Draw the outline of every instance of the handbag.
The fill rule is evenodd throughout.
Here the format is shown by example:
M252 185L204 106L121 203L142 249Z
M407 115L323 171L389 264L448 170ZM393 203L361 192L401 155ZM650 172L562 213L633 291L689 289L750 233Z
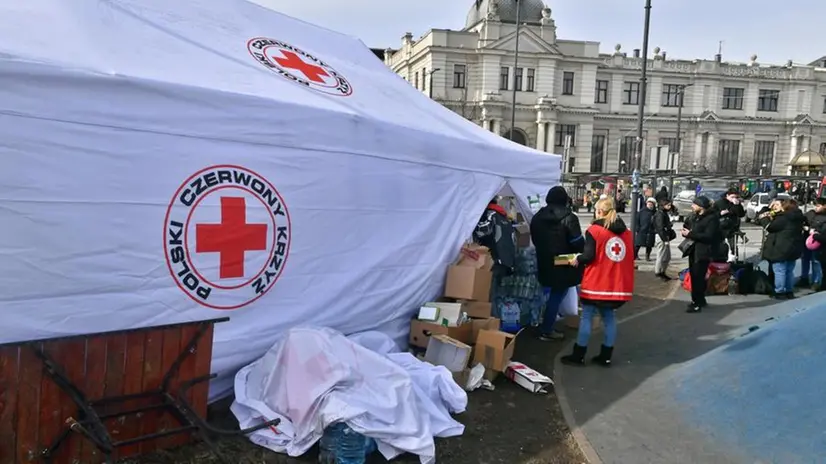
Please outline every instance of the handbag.
M668 240L669 242L675 240L677 236L676 231L673 229L668 229L667 234Z
M691 239L686 238L678 245L678 249L682 252L682 256L684 257L688 255L692 252L695 245L695 241Z
M821 244L817 240L813 239L816 234L810 234L806 239L805 244L807 249L811 251L814 251L819 249Z

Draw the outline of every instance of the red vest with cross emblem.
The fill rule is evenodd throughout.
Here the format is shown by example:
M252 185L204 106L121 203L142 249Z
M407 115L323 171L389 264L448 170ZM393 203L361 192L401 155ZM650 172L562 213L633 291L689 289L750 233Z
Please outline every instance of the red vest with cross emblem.
M600 225L589 226L588 232L596 242L594 261L585 266L581 287L581 298L589 300L618 301L628 301L632 299L634 284L634 269L633 240L631 231L627 230L620 235L616 235Z

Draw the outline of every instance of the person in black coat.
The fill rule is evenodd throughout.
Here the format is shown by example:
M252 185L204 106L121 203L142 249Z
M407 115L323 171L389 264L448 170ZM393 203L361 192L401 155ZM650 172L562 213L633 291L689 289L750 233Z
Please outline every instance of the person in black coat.
M473 236L475 242L489 249L494 263L492 271L492 278L490 298L491 303L496 307L496 292L505 276L512 274L515 266L517 253L515 239L515 233L513 225L509 218L506 210L498 204L498 199L494 198L490 202L476 226Z
M639 251L643 246L645 249L645 257L646 261L651 261L651 252L655 241L654 220L654 216L656 212L656 202L654 198L647 198L645 207L640 210L637 215L637 223L635 229L635 260L639 258Z
M803 213L797 208L797 201L790 199L776 200L770 204L770 210L759 217L758 223L765 228L767 234L763 245L762 258L770 263L773 271L775 290L774 297L778 299L793 299L795 261L802 256L805 241L803 231L805 220Z
M735 188L730 188L723 197L716 201L714 205L720 216L721 228L721 232L725 241L729 244L729 249L732 254L737 255L736 241L735 237L740 231L741 220L745 215L745 210L741 202L739 191Z
M691 242L684 242L691 245L682 248L684 256L688 255L691 284L691 302L688 306L687 312L692 313L700 312L707 304L705 295L707 286L706 275L712 259L717 255L723 239L720 229L720 219L710 200L704 196L697 196L692 205L693 215L687 219L680 234L687 240Z
M562 333L553 331L560 305L570 288L581 284L582 270L568 265L555 265L555 257L562 255L580 253L584 250L584 240L578 217L573 214L569 206L569 196L563 187L555 186L546 195L546 206L542 207L533 217L530 224L531 238L536 250L539 283L549 293L544 312L540 338L544 340L561 339Z
M659 239L657 243L657 251L655 263L655 275L664 281L670 281L671 279L667 274L667 269L671 259L671 249L670 242L676 238L676 233L673 229L671 218L671 213L673 206L671 202L667 197L660 201L660 206L656 211L653 222L654 232Z
M823 273L821 263L816 252L804 247L801 262L801 276L797 286L802 287L810 286L816 291L820 291L822 282ZM826 198L817 198L813 200L815 207L804 214L806 222L804 228L804 238L811 234L818 233L823 229L826 224Z

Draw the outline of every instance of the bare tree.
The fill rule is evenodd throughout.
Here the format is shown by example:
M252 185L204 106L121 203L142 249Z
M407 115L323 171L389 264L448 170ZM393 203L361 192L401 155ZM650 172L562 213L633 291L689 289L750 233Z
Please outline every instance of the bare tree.
M479 106L478 103L469 99L469 90L471 83L472 67L467 65L465 75L465 85L461 90L460 109L459 113L466 119L474 122L478 121Z

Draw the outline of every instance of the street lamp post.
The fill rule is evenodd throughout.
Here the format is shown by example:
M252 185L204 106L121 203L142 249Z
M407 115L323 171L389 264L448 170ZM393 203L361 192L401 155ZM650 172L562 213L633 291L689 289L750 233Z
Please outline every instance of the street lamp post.
M684 102L685 88L695 85L692 83L679 86L677 95L678 95L677 131L676 142L676 155L679 159L681 155L681 144L682 136L681 132L682 112ZM675 154L669 154L669 170L671 171L675 171ZM674 179L673 172L670 178L669 194L673 195Z
M433 97L433 74L441 70L440 68L435 68L429 71L429 97L432 101Z
M515 46L514 65L513 74L514 72L512 103L511 115L510 140L514 142L515 134L515 126L516 104L517 98L516 91L517 87L516 83L519 52L520 30L520 23L521 17L520 13L521 7L519 0L515 0L514 2L516 6L516 27Z
M644 114L647 90L647 66L648 48L650 24L651 0L646 0L645 7L645 15L643 36L641 72L640 81L640 95L638 114L637 138L638 142L635 152L634 167L634 171L632 175L632 182L633 186L631 200L631 230L636 231L637 210L639 198L640 180L640 173L643 145L643 127L645 118Z

